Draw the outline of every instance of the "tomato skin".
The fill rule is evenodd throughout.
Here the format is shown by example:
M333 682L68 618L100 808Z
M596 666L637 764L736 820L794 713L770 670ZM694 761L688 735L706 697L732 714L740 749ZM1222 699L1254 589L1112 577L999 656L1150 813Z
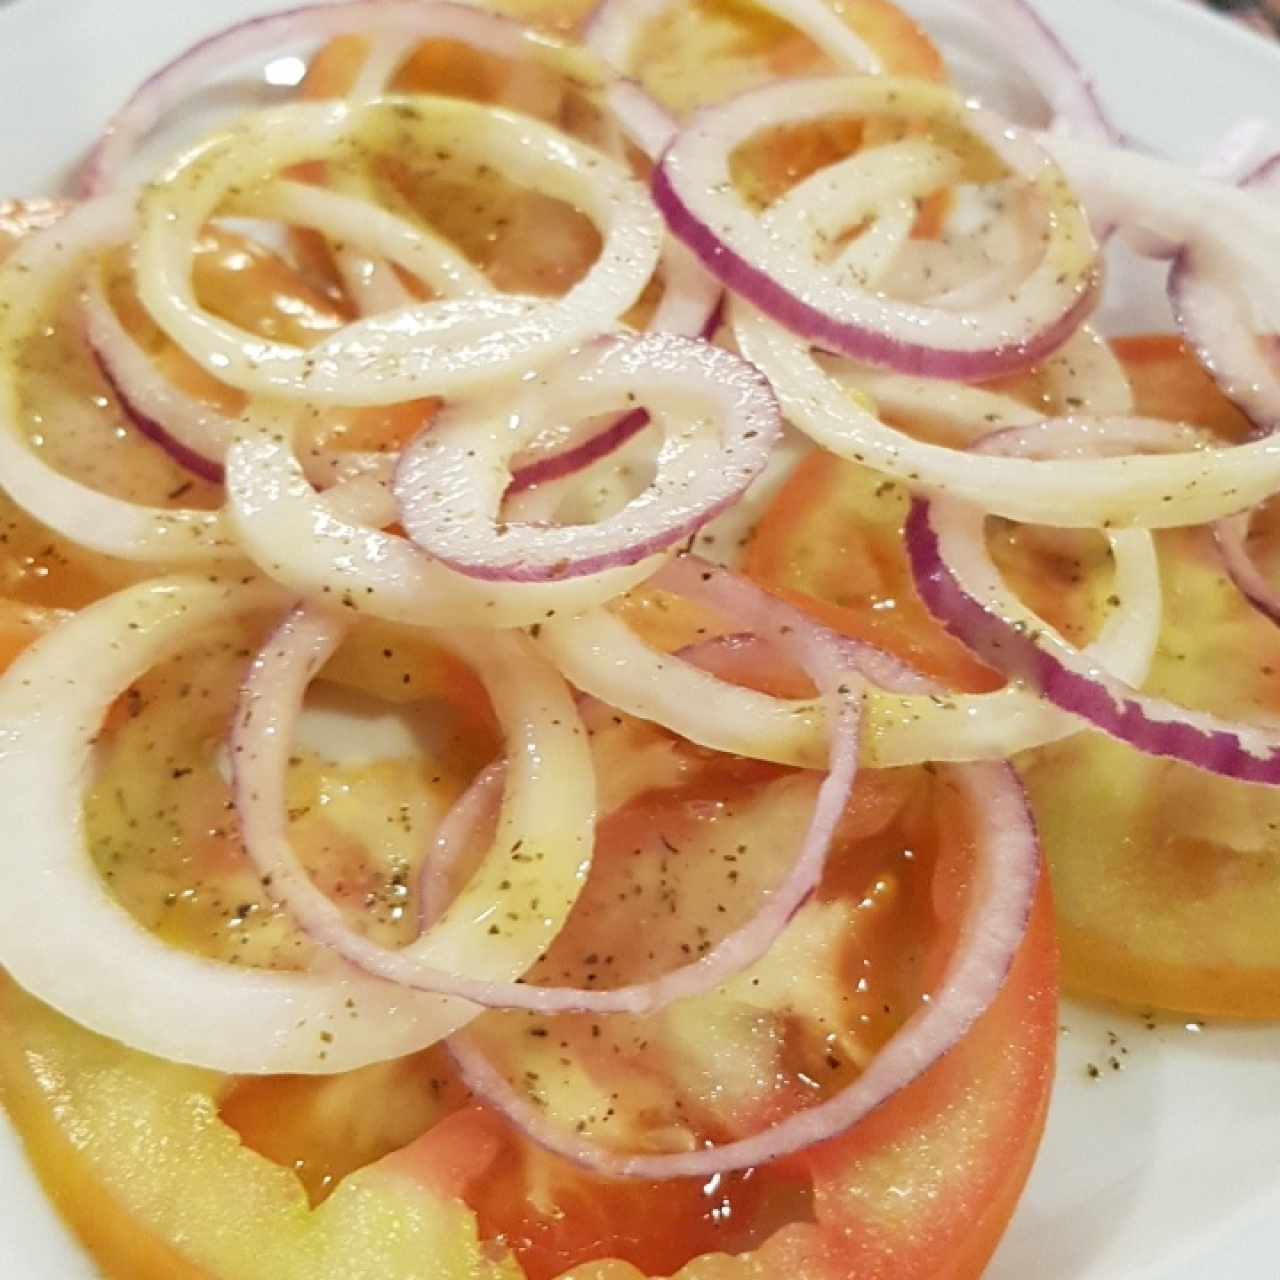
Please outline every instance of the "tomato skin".
M838 1261L825 1273L832 1280L977 1280L1002 1236L1034 1160L1049 1103L1058 1026L1058 960L1048 875L1043 876L1026 937L998 999L959 1045L847 1135L810 1155L819 1220L840 1242Z

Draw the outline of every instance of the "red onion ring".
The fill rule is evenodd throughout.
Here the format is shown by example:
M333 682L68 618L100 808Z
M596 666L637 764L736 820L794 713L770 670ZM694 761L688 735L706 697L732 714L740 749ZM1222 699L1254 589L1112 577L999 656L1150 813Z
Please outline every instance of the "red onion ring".
M726 104L699 111L671 144L653 176L652 193L672 232L685 242L722 282L784 327L825 349L902 372L958 380L981 380L1027 368L1062 345L1095 305L1098 281L1095 245L1083 212L1070 196L1059 169L1033 140L1001 119L925 82L874 78L785 82L749 92ZM888 301L876 293L830 282L818 268L797 262L790 249L774 240L734 190L728 159L738 146L774 126L804 123L840 115L900 116L906 114L973 134L1016 174L1027 180L1051 212L1040 261L1019 292L964 315L934 307Z
M170 565L240 559L242 554L229 535L223 513L199 509L152 507L122 499L80 483L48 465L30 445L21 429L20 357L32 335L46 323L62 289L73 283L85 257L128 238L133 214L133 192L123 192L74 206L55 224L28 235L0 265L0 463L6 494L40 522L86 547L121 559Z
M1055 127L1068 127L1081 135L1117 145L1126 145L1126 138L1110 120L1101 102L1093 79L1052 26L1029 0L962 0L962 5L973 13L1019 60L1053 111Z
M525 382L516 403L448 408L402 452L393 483L402 525L411 539L432 557L462 574L494 581L539 582L582 576L633 564L681 542L739 496L764 467L781 430L781 418L767 381L737 356L705 343L658 333L616 337L591 346L582 355ZM562 527L500 522L499 507L510 481L508 459L551 425L550 415L565 412L582 419L621 402L645 402L667 435L652 484L617 514L596 524ZM719 445L709 445L698 419L710 420L718 429Z
M1145 754L1180 760L1204 771L1250 783L1280 786L1280 734L1264 728L1229 721L1143 693L1082 655L1012 595L986 549L981 511L951 498L916 499L905 527L906 548L916 590L930 612L989 665L1040 694L1047 701ZM1134 423L1110 442L1105 435L1089 440L1077 432L1074 447L1090 454L1116 447L1126 452L1141 444L1156 450L1181 447L1168 439L1167 427ZM1023 454L1060 449L1059 437L1070 434L1069 426L1052 433L1043 426L1029 430L999 432L990 445Z
M704 1177L763 1164L807 1149L844 1133L911 1082L959 1042L999 994L1025 932L1039 881L1040 857L1033 821L1017 778L1006 764L945 766L945 775L970 797L977 820L977 865L958 941L937 988L879 1052L855 1082L826 1101L792 1116L763 1132L721 1146L670 1154L629 1153L610 1149L560 1127L503 1076L464 1033L450 1038L449 1048L469 1089L537 1144L598 1174L658 1181L682 1177Z
M126 329L107 300L96 273L89 274L82 303L88 344L93 358L123 412L133 426L189 472L210 483L221 484L224 478L223 460L240 423L181 390L164 377ZM310 479L322 485L369 473L389 481L393 459L379 453L305 451L302 461Z
M1233 280L1230 265L1218 261L1210 245L1192 240L1175 253L1168 280L1168 294L1176 322L1185 340L1224 395L1241 410L1261 435L1280 429L1280 345L1273 334L1280 329L1280 307L1275 310L1269 333L1256 333L1246 293L1247 282ZM1280 190L1280 155L1269 157L1239 184L1242 189L1258 191Z
M724 647L712 644L672 655L652 648L615 613L601 608L546 622L537 628L537 643L575 687L613 708L660 725L688 741L713 750L800 767L814 767L825 751L828 732L822 705L811 698L777 698L722 678L715 660ZM1080 722L1014 684L987 694L937 693L937 687L888 655L850 639L849 660L868 680L860 748L864 766L893 767L932 761L961 763L1004 758L1080 732ZM1115 560L1114 590L1123 605L1108 606L1106 619L1081 656L1130 683L1141 684L1148 674L1158 641L1162 608L1159 569L1152 537L1144 530L1116 530L1106 534ZM769 606L774 626L797 625L797 612L775 599ZM747 656L741 641L734 645L734 660L740 675Z
M1254 512L1248 511L1216 522L1213 528L1216 546L1228 575L1249 603L1273 622L1280 626L1280 591L1267 580L1254 561L1248 549L1248 540Z
M284 907L306 932L367 973L416 990L463 998L485 1007L540 1012L651 1013L673 1001L710 992L763 956L820 881L839 818L848 802L856 774L863 680L850 662L850 645L797 613L797 625L770 626L769 642L813 678L828 709L830 736L828 771L819 789L811 820L787 874L752 919L701 957L654 980L612 989L531 986L522 982L485 980L440 966L435 935L439 922L408 949L397 951L378 946L351 929L332 902L313 884L286 837L283 787L293 727L310 676L341 639L342 626L316 610L295 611L260 651L245 686L234 732L232 756L238 804L246 849ZM721 607L755 631L777 620L776 602L749 584L702 561L682 557L665 568L657 581L666 588ZM557 713L568 725L577 718Z

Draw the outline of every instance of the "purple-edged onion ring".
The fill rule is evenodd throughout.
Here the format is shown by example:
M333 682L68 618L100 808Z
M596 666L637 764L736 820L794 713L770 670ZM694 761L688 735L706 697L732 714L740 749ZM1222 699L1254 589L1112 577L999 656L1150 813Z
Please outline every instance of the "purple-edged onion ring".
M828 769L795 857L784 878L750 920L696 960L651 981L611 989L548 987L485 978L475 955L449 943L450 921L459 914L497 920L502 902L521 900L524 917L529 897L543 901L537 870L544 842L529 839L514 817L503 826L492 852L465 891L466 903L455 901L410 948L394 951L371 942L347 925L336 905L312 882L288 841L284 787L293 728L309 678L342 639L342 623L318 611L305 609L292 615L262 648L243 692L233 748L238 807L247 850L261 875L270 876L273 893L306 932L370 974L413 989L462 998L487 1007L541 1012L649 1013L676 1000L709 992L762 957L820 880L834 834L856 778L862 678L850 664L848 644L807 620L769 633L770 643L814 680L826 707L830 727ZM762 592L738 590L734 579L701 562L680 559L667 568L662 583L698 599L715 600L751 629L764 629L775 613ZM503 724L509 737L507 761L524 770L546 767L555 753L528 748L519 722ZM556 709L554 726L569 734L578 716ZM579 874L586 876L590 849L577 851ZM473 637L448 642L466 656ZM575 749L585 750L585 735L578 734ZM488 681L492 672L481 666L478 673Z
M656 1181L682 1177L704 1177L763 1164L822 1143L845 1132L910 1083L959 1042L999 994L1027 928L1040 874L1040 853L1032 818L1016 777L1006 764L945 766L944 776L969 798L974 819L975 866L955 950L929 998L882 1047L856 1081L827 1100L751 1136L721 1145L668 1154L616 1150L557 1124L525 1092L511 1084L464 1032L451 1038L449 1047L469 1088L537 1144L599 1174Z
M419 40L450 39L505 58L533 58L551 62L561 55L581 64L582 57L512 20L468 5L438 0L344 0L338 3L311 4L237 23L211 35L187 49L150 75L111 119L83 166L79 184L82 195L96 195L116 184L132 152L174 107L242 60L285 47L346 35L398 35Z
M671 335L654 333L605 340L521 385L519 399L450 408L403 450L393 483L402 527L425 552L458 572L499 582L540 582L582 576L633 564L681 542L739 496L763 469L782 425L770 387L754 368L721 348ZM666 435L652 483L615 515L593 525L555 526L503 523L498 511L511 479L509 460L563 415L586 419L629 404L644 406Z
M1085 216L1053 160L1027 135L949 91L920 81L867 77L814 79L773 84L696 113L671 143L653 177L653 195L669 226L728 287L782 325L816 346L901 372L962 380L989 378L1026 368L1062 345L1093 307L1098 284L1096 247ZM936 307L900 302L830 279L817 264L797 259L789 239L780 241L735 189L729 163L735 149L772 128L839 118L909 118L970 135L988 157L993 157L1025 182L1047 209L1046 236L1036 268L1012 294L963 314Z
M1280 734L1265 728L1230 721L1146 694L1107 671L1072 646L1012 594L986 549L983 512L947 496L916 499L904 533L915 587L926 607L955 635L987 663L1057 707L1146 754L1180 760L1202 770L1246 782L1280 786ZM1003 431L991 440L991 447L1027 453L1073 449L1083 452L1179 447L1180 441L1169 439L1169 425L1134 422L1124 430L1089 438L1083 431L1038 429Z

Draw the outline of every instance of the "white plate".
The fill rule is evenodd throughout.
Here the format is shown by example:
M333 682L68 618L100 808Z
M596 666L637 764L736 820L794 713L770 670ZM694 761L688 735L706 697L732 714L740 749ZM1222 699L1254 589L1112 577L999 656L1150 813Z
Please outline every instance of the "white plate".
M1030 1186L987 1280L1186 1280L1276 1280L1280 1266L1280 1106L1276 1106L1280 1030L1212 1027L1193 1031L1174 1021L1151 1030L1123 1013L1067 1007L1050 1125ZM109 112L146 71L199 35L239 17L281 6L274 0L0 0L0 193L31 194L53 188ZM1165 153L1193 161L1230 125L1245 116L1269 117L1280 129L1280 50L1180 0L1039 0L1094 72L1107 105L1126 132ZM43 1200L9 1131L0 1125L0 1275L28 1280L81 1280L95 1274ZM982 43L949 16L931 27L959 64L970 65ZM1112 313L1123 326L1168 324L1157 310L1142 314L1125 305ZM908 7L931 19L945 8L941 0L908 0ZM1102 1079L1090 1079L1088 1063L1101 1065ZM1113 1055L1125 1067L1118 1073L1106 1064Z

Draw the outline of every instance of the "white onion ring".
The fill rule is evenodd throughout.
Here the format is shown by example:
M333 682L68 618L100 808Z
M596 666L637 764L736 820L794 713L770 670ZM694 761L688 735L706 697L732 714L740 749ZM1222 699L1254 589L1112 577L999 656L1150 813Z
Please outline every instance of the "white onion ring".
M793 186L763 213L761 227L791 241L793 250L805 261L819 257L817 246L837 243L842 234L869 221L870 225L838 250L833 260L823 265L834 283L846 280L855 288L870 289L880 283L913 230L920 210L917 202L957 182L963 174L963 165L956 154L926 138L910 138L858 151L811 174Z
M447 38L508 59L530 58L550 62L565 58L580 76L586 72L581 55L509 19L467 5L435 0L346 0L340 3L312 4L238 23L199 41L153 73L109 121L99 141L86 160L79 182L81 195L95 195L116 184L128 158L148 133L161 123L170 110L238 62L283 46L308 41L321 41L344 35L402 35L419 39Z
M1235 447L1198 449L1176 454L1036 459L984 455L925 442L881 422L823 370L805 344L738 300L730 312L742 354L766 374L778 395L785 416L827 450L907 482L940 490L994 514L1026 523L1078 528L1167 527L1208 522L1253 505L1280 488L1280 442L1265 440ZM1049 426L1086 421L1104 433L1123 422L1104 417L1096 419L1046 419Z
M161 180L148 187L141 200L136 266L140 299L159 327L215 377L250 393L281 395L314 403L386 404L430 394L457 395L527 370L614 326L618 316L636 301L657 264L661 240L659 219L641 187L614 162L539 121L463 100L424 96L382 99L367 103L298 104L248 116L232 131L219 134L181 156ZM190 275L192 247L198 230L236 186L249 188L264 175L303 161L359 152L365 131L377 130L500 169L507 177L575 205L597 225L604 241L598 258L582 280L559 299L476 298L427 302L355 321L307 350L262 339L205 313L194 297Z
M348 482L320 495L307 480L293 450L292 440L298 421L297 411L286 405L254 402L228 455L226 467L227 517L242 550L265 574L310 600L329 600L360 614L415 626L520 627L595 605L643 581L657 566L657 558L582 578L552 583L487 583L457 573L432 560L402 537L380 531L397 519L395 504L387 490L369 478Z
M1027 927L1038 884L1040 857L1033 821L1019 783L1007 764L946 766L946 777L970 798L976 817L976 865L957 945L933 993L879 1051L856 1081L827 1100L754 1135L724 1145L671 1154L632 1153L613 1150L560 1127L503 1076L464 1033L450 1038L449 1047L468 1087L489 1106L494 1107L535 1143L598 1174L658 1181L681 1177L703 1177L761 1165L819 1144L845 1132L921 1074L959 1042L999 994Z
M393 485L402 524L411 539L437 560L468 576L498 581L547 582L629 565L680 543L740 495L764 467L782 426L771 390L755 369L723 349L666 334L609 338L521 386L519 399L446 410L402 452ZM501 522L498 511L511 479L510 459L564 414L586 419L628 403L643 405L666 436L652 484L616 514L596 524L564 527Z
M228 535L221 512L147 507L90 488L49 467L21 436L17 360L23 345L47 319L47 313L60 288L72 281L85 256L127 237L132 220L132 193L124 193L72 207L55 225L30 234L0 266L0 470L7 494L30 514L59 533L88 548L120 559L176 565L236 558L241 554Z
M284 824L284 784L294 720L310 677L341 638L341 626L314 610L295 615L264 645L245 688L235 747L239 803L247 850L290 914L309 934L370 974L418 990L461 997L488 1007L537 1011L648 1014L676 1000L709 992L763 956L820 880L837 824L850 795L857 767L857 734L862 681L847 662L846 647L817 624L807 623L774 638L775 645L814 677L827 708L830 728L828 772L818 792L812 817L788 873L753 918L699 958L654 980L610 989L535 986L516 981L486 981L471 976L475 960L434 942L443 921L437 920L419 942L399 951L375 945L350 928L334 905L310 879L290 846ZM700 562L672 562L663 580L693 595L715 597L750 624L758 621L758 600ZM488 902L480 918L498 918L493 884L487 885L488 898L468 891L467 904L452 903L445 916L481 910L470 899ZM520 890L541 897L541 890L531 881ZM585 877L590 855L583 852L580 870Z
M690 741L712 750L811 769L821 759L829 731L821 701L779 698L722 679L690 654L669 654L653 648L613 613L597 608L573 618L555 619L537 627L537 641L576 688L633 716L656 723ZM934 761L967 762L999 759L1064 738L1080 730L1080 723L1016 684L982 695L939 690L932 682L911 681L902 665L862 643L846 640L848 659L868 680L860 756L865 767L893 767ZM1149 672L1159 637L1162 610L1160 570L1150 534L1127 529L1107 534L1115 560L1115 592L1124 606L1110 607L1096 637L1082 652L1091 663L1132 684L1142 684ZM801 612L742 579L737 590L754 594L769 625L758 633L767 640L784 627L811 625Z
M169 384L121 323L106 298L97 274L90 272L83 304L88 339L100 366L131 422L182 465L206 481L222 483L224 458L239 422ZM485 275L445 239L366 202L327 189L285 179L277 179L230 203L228 212L245 217L265 218L314 229L335 240L358 239L420 278L437 293L446 297L484 297L494 292ZM330 450L304 453L302 462L309 479L320 485L359 475L373 474L389 480L394 460L381 455Z
M20 985L80 1024L147 1053L224 1072L327 1074L402 1056L434 1042L476 1013L475 1007L398 990L351 970L280 972L219 963L178 949L147 931L128 914L101 879L86 847L81 793L92 768L93 743L114 700L149 669L180 652L201 628L231 614L279 606L280 595L259 588L230 587L201 579L171 578L151 581L92 604L23 653L0 681L0 713L5 727L0 752L5 820L22 835L22 848L0 862L0 961Z
M871 77L784 82L748 92L727 104L698 111L667 150L653 178L653 195L669 226L725 284L790 329L823 348L900 372L964 380L992 377L1028 367L1060 346L1094 305L1097 288L1096 248L1083 211L1071 196L1058 168L1031 137L946 90L918 81ZM846 115L919 119L972 136L1029 185L1048 210L1047 233L1037 265L1015 294L961 316L942 308L891 301L871 291L836 285L806 263L797 263L789 245L780 242L735 191L728 161L735 149L770 128Z

